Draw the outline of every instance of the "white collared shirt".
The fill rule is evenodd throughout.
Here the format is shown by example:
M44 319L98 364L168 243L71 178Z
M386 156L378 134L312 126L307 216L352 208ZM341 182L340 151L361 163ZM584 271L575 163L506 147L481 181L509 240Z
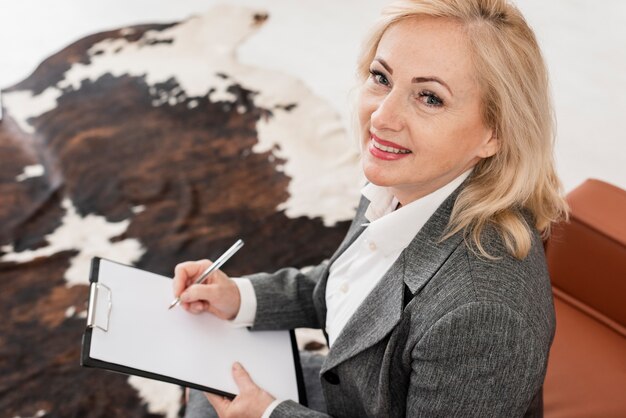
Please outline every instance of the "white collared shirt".
M467 177L471 171L467 171L443 187L396 210L398 202L389 189L371 184L366 185L362 190L362 195L371 202L364 214L369 223L367 227L345 251L335 261L331 266L326 291L326 301L327 313L326 330L331 346L357 309L437 209L443 202Z

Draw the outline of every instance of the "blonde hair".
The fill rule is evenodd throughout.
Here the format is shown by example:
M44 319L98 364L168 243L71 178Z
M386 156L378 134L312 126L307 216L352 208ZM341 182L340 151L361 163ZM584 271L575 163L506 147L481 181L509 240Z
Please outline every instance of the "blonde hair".
M482 255L493 258L484 248L480 238L484 229L491 224L497 228L509 253L520 259L526 257L532 245L532 233L521 212L528 211L533 217L536 228L547 238L552 223L567 217L567 206L562 196L560 182L555 172L553 155L554 137L554 123L547 70L534 34L517 8L505 0L398 0L387 6L366 41L359 57L357 70L361 83L369 76L369 67L375 56L379 41L387 28L396 22L412 17L427 16L453 19L461 23L467 36L482 93L483 121L493 129L500 143L500 149L494 156L481 160L474 168L473 173L456 199L444 239L463 230Z

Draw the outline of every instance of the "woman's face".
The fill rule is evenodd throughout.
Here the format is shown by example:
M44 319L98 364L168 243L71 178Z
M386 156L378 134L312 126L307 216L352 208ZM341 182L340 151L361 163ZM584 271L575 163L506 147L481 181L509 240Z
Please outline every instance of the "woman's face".
M471 61L468 43L460 25L453 20L442 18L419 17L406 19L390 26L382 36L373 61L370 65L370 75L361 90L358 109L361 131L362 165L367 179L374 184L390 187L398 200L405 205L440 188L473 166L481 159L493 155L498 149L498 142L491 129L483 123L481 111L481 93Z

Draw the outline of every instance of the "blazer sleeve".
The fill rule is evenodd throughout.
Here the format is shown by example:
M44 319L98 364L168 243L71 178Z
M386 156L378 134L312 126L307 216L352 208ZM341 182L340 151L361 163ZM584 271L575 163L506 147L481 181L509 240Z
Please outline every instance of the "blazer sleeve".
M476 417L495 416L522 417L544 380L549 344L541 341L528 326L521 316L503 304L490 302L473 302L457 308L439 319L422 337L412 351L410 382L406 407L406 416L450 417Z
M270 418L290 418L294 417L303 418L332 418L330 415L310 409L290 400L279 403L270 416Z
M254 323L251 329L258 330L265 330L288 329L304 327L309 328L321 328L325 325L320 323L319 317L313 299L313 292L317 284L327 272L329 263L325 262L315 267L306 271L295 268L285 268L271 274L265 272L245 277L251 280L257 300L257 308Z

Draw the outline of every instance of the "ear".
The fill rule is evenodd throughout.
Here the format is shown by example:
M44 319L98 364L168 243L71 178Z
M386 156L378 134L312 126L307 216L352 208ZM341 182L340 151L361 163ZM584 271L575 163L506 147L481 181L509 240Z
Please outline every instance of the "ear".
M490 128L485 135L485 139L478 152L478 156L483 159L488 158L494 155L499 151L501 146L501 142L496 133L496 129Z

